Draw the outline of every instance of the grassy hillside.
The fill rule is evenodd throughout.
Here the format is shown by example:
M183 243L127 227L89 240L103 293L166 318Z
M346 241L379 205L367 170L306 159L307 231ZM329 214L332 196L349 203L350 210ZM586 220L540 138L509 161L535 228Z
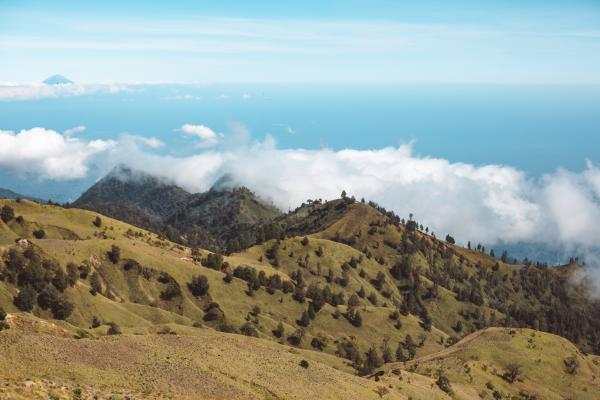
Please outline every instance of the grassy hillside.
M398 368L437 379L441 374L447 377L454 396L458 399L487 398L552 399L597 399L600 392L600 364L596 357L591 357L580 352L572 343L558 336L528 329L498 328L489 328L472 334L453 346L443 351L416 359L405 364L390 364L385 366L385 382L395 377L392 371ZM507 373L512 365L518 367L519 374L513 379Z
M0 332L3 366L14 365L22 354L24 367L0 370L10 381L2 390L18 398L58 396L68 398L79 384L85 393L131 395L136 398L163 397L219 398L410 398L415 399L450 398L439 372L448 378L455 398L491 398L500 394L528 398L585 398L596 391L597 359L585 355L566 339L535 331L507 328L482 329L491 326L527 326L563 333L583 349L595 349L599 342L596 329L597 304L585 298L585 287L569 283L577 265L554 269L533 265L510 265L481 252L453 246L372 205L342 199L326 203L310 203L260 228L260 243L227 256L182 246L150 232L90 211L26 201L0 200L0 207L10 206L15 214L0 224L0 307L8 312L8 328ZM501 376L509 363L518 363L526 379L509 383ZM577 372L563 377L566 359L578 365ZM371 374L385 362L383 376ZM299 366L302 359L308 360L309 368ZM317 382L309 389L301 389L311 381Z

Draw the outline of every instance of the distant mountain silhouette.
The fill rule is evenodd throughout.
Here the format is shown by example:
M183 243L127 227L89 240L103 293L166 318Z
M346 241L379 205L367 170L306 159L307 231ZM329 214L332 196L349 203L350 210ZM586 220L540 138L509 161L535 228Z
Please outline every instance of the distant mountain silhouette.
M43 83L49 85L71 84L75 83L74 82L65 77L61 75L56 74L56 75L51 76L44 80Z

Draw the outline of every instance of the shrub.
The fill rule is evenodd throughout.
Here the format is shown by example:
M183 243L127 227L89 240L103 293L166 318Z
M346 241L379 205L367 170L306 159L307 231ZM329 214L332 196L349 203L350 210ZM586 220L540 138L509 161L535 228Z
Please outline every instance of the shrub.
M37 239L43 239L45 236L45 231L41 229L33 231L33 236Z
M29 286L24 286L15 297L13 301L14 305L22 311L28 312L32 310L35 304L36 300L37 293L33 288Z
M565 369L567 373L572 375L576 374L577 371L580 365L579 362L575 356L571 356L563 360L565 367Z
M301 244L304 246L308 245L309 241L309 240L306 236L301 240Z
M448 378L444 373L440 371L438 378L436 381L436 385L443 391L446 393L450 394L452 393L452 389Z
M307 311L304 311L302 314L300 319L296 321L298 325L305 327L308 327L310 324L311 319Z
M55 319L64 320L70 316L74 309L74 304L71 302L63 295L58 297L53 303L51 307L53 315Z
M356 327L360 327L362 324L362 317L358 309L354 308L350 308L346 314L346 318L352 325Z
M14 217L14 209L8 205L4 205L0 211L0 218L1 218L3 222L7 223L13 219Z
M253 337L258 337L258 332L255 326L251 322L247 322L240 327L240 331L243 335Z
M282 338L283 337L285 333L285 329L282 323L280 321L276 328L272 331L273 335L278 338Z
M92 321L91 328L93 329L99 327L101 325L101 321L100 320L97 316L93 316Z
M521 378L522 374L522 367L517 364L511 363L506 367L505 371L502 376L507 382L512 383L513 383Z
M203 296L207 294L210 287L207 277L203 275L198 275L193 277L191 282L188 283L188 287L190 291L194 296L199 297Z
M160 298L166 301L169 301L176 297L180 296L181 294L181 290L177 282L171 279L167 284L167 287L161 291L160 296Z
M122 331L118 324L114 322L109 322L108 325L109 325L109 329L107 331L107 335L118 335L122 334Z
M216 302L212 302L207 306L205 310L205 314L203 318L204 321L211 321L220 320L224 319L225 315L224 312L220 309L220 305Z
M201 264L206 267L209 268L220 271L221 270L224 263L223 262L223 256L220 254L213 253L209 253L206 257L201 259Z
M314 337L311 341L311 346L316 349L322 352L327 345L326 340L324 337L318 336L316 337Z
M0 309L0 321L4 321L7 315L7 314L3 308L1 306Z
M290 335L287 339L289 343L295 346L299 346L301 343L304 337L304 330L302 329L297 329L295 332Z
M96 216L93 222L93 225L99 228L100 228L102 224L102 220L101 219L99 216Z
M120 260L120 248L115 245L111 245L111 250L107 252L108 259L114 264L117 264Z
M309 366L309 365L308 361L307 361L303 359L303 360L300 361L299 365L303 368L307 369Z

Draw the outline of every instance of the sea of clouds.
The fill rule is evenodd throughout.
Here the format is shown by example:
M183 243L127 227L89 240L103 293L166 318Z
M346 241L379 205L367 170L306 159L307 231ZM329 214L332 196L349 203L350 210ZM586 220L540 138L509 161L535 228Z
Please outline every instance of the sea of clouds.
M585 170L575 172L559 168L554 173L535 178L511 166L456 163L443 159L415 155L411 144L370 150L294 149L279 149L273 138L267 136L263 141L251 141L249 131L241 124L234 124L227 135L217 134L207 127L186 124L172 134L193 135L198 142L196 154L184 157L178 157L154 151L165 144L155 138L126 135L114 140L87 140L77 135L86 127L76 127L63 133L43 128L34 128L17 132L0 130L0 168L19 176L50 180L70 180L88 177L92 174L99 178L117 164L122 163L169 180L193 192L205 191L224 174L232 176L237 184L246 186L284 210L293 209L308 199L334 199L344 190L355 197L374 201L402 216L412 213L440 237L450 233L463 245L467 240L490 244L501 242L539 242L583 251L600 246L600 168L588 161Z

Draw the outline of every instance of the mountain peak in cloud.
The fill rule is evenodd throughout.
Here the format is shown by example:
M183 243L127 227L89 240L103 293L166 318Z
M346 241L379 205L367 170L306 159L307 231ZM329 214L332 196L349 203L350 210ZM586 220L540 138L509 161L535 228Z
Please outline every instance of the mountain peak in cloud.
M45 83L43 84L52 85L73 84L74 82L63 76L58 74L49 77L42 82Z

